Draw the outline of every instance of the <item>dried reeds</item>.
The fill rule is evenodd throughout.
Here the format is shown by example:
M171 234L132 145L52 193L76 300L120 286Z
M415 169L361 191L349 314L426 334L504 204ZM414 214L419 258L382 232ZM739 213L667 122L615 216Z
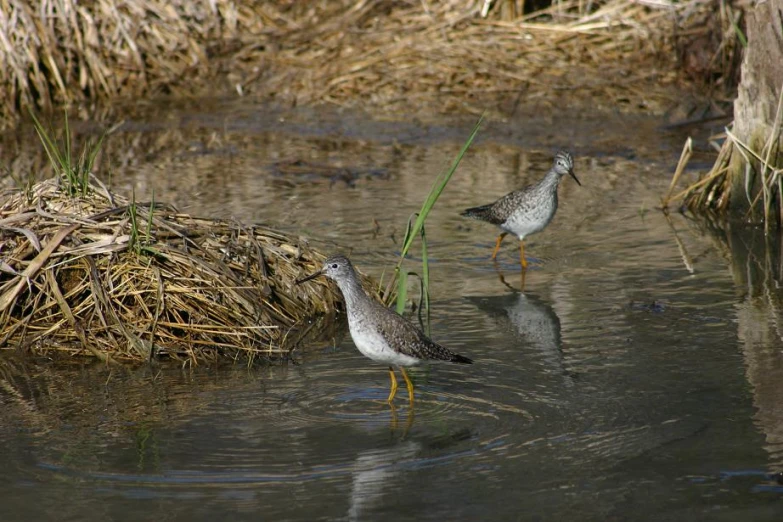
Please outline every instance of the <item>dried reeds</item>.
M141 204L112 193L94 178L83 194L71 194L58 177L15 191L0 203L0 347L18 347L35 352L62 351L73 354L93 355L107 362L120 359L141 360L162 357L197 363L226 356L251 361L257 357L282 358L307 331L302 320L312 314L332 311L341 304L335 287L324 282L295 288L294 279L322 264L324 257L299 240L262 226L246 226L234 221L201 219L177 212L174 208L159 204Z
M434 107L446 113L467 111L479 114L488 108L509 114L525 103L534 106L584 103L594 107L658 110L672 101L667 86L676 80L675 35L684 32L679 22L689 20L691 12L711 12L714 2L708 0L645 2L630 0L610 0L587 5L579 0L554 1L548 8L510 19L503 17L502 1L485 18L480 15L486 1L443 0L420 2L337 2L315 10L315 16L295 17L288 23L275 26L266 40L275 44L275 53L248 52L246 59L252 64L264 63L257 75L238 76L237 86L244 92L263 92L285 102L298 104L329 103L340 106L355 105L414 111L421 106Z
M729 127L725 131L725 138L712 168L678 194L671 195L690 156L691 149L690 137L687 141L670 186L669 192L663 200L663 206L667 207L671 201L682 201L691 210L697 212L710 212L725 218L730 210L745 222L764 223L765 232L769 232L771 225L783 226L783 168L779 167L781 160L780 138L783 127L783 87L781 87L774 120L765 139L749 143L741 139Z
M236 92L292 104L330 103L415 112L423 106L446 112L458 107L479 112L486 108L513 111L521 100L557 104L561 96L607 107L652 107L666 97L664 86L676 79L675 41L698 36L704 19L693 13L712 13L714 0L612 0L586 3L579 0L555 0L549 8L526 14L499 1L489 12L486 0L432 0L409 2L342 0L311 2L242 2L238 0L93 0L3 0L0 4L0 81L0 119L9 123L25 105L45 110L59 103L81 104L91 100Z

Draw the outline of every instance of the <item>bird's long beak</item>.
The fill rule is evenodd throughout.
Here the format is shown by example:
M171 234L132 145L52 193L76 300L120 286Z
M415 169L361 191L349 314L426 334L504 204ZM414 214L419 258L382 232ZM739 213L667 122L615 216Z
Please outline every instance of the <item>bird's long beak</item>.
M322 275L324 271L320 270L316 272L301 279L295 281L295 284L298 285L316 278Z
M580 186L582 186L581 183L576 176L572 168L571 170L570 168L569 173L577 183Z

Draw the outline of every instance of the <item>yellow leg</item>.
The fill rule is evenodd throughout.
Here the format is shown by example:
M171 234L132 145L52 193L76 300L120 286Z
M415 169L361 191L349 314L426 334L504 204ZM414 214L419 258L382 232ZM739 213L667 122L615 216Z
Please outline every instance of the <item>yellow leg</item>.
M403 367L400 367L400 370L404 379L406 383L407 389L409 395L409 399L411 407L413 407L414 399L414 389L413 384L409 377L408 377L407 373Z
M522 269L520 273L521 277L521 284L520 291L523 292L524 292L525 287L526 275L526 270Z
M398 387L398 382L395 375L392 367L389 367L389 370L391 382L391 390L387 400L388 403L391 404L396 394Z
M524 253L524 244L523 240L520 240L520 263L523 270L523 271L527 269L527 264Z
M389 405L391 414L390 423L390 429L393 431L397 429L398 425L398 418L396 406L394 406L394 404L390 402Z
M502 232L497 238L496 243L491 259L495 260L498 251L501 245L502 241L507 234L507 232Z

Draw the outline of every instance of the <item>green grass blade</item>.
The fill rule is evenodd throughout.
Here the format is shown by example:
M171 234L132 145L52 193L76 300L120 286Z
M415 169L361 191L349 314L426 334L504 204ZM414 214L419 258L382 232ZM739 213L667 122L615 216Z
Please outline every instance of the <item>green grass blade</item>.
M97 142L93 145L89 145L89 152L85 169L86 173L86 177L88 177L93 168L96 158L101 149L103 143L106 136L106 132L103 132Z
M478 132L485 116L483 114L474 126L470 135L452 164L449 170L442 174L437 178L414 223L410 233L406 238L401 251L401 257L400 264L406 255L412 244L414 239L419 233L430 211L448 183Z
M393 286L400 274L403 256L395 268L392 277L389 281L389 284L384 292L384 303L388 306L390 305L395 296L391 291ZM406 230L403 240L404 245L407 241L412 229L413 219L418 214L414 213L408 219ZM404 304L400 305L398 301L397 305L398 309L401 306L404 310ZM399 300L399 295L396 296Z
M429 277L428 256L426 236L424 226L422 226L420 234L421 238L422 264L421 289L421 299L422 303L420 307L420 314L423 308L424 318L424 331L429 337L430 333L430 314L429 291Z
M29 112L37 134L43 146L55 174L62 183L63 188L71 196L86 196L90 188L89 178L108 131L103 133L96 143L87 142L82 149L78 157L74 157L71 129L67 113L65 113L62 135L62 139L57 139L53 131L48 133L31 109Z
M151 244L151 239L152 235L151 234L153 222L153 214L155 206L154 193L154 187L152 191L152 196L150 205L148 209L148 219L147 224L145 241L147 245Z
M747 39L746 37L737 23L737 18L731 17L731 23L732 27L735 32L740 43L743 48L747 48Z
M422 290L420 313L423 307L426 314L425 329L429 335L429 328L430 313L429 304L429 276L428 257L424 224L428 215L456 170L459 164L478 133L484 118L483 113L474 126L468 138L455 158L450 168L439 176L435 181L420 211L414 215L416 220L409 219L407 225L399 260L395 268L395 274L397 278L398 287L396 306L397 313L403 313L407 296L407 274L401 268L407 254L417 236L421 237L422 247L422 274L420 278ZM388 304L393 297L387 292L385 299ZM389 282L391 288L393 280Z
M129 249L138 253L140 248L138 224L137 221L137 211L135 195L135 186L132 190L132 195L130 203L128 206L128 213L130 224L130 228Z
M412 242L413 238L412 231L413 233L413 225L416 219L418 220L419 213L413 213L409 218L407 224L406 229L403 240L403 250L401 251L401 255L400 260L397 266L401 266L402 261L407 253L407 249L405 249L405 245L409 246Z
M407 298L407 273L400 270L397 276L398 284L396 310L398 314L403 314L405 306L405 302Z
M62 162L59 156L58 149L53 141L31 109L29 112L33 120L35 129L40 139L56 176L61 174L60 170Z
M74 182L73 176L75 175L73 168L71 145L71 136L67 111L64 111L64 146L65 152L64 157L65 163L63 167L67 174L70 181ZM71 186L75 188L74 184Z

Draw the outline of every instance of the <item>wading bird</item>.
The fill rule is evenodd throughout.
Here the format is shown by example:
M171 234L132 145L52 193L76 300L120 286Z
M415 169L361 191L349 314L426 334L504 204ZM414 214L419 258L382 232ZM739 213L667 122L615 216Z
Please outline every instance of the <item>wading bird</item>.
M463 216L487 222L499 226L503 231L497 238L492 257L494 261L504 237L509 233L518 236L520 243L520 262L523 272L528 267L524 254L524 238L541 231L551 222L556 212L558 204L557 188L562 178L568 173L581 186L573 170L573 158L569 152L560 151L555 154L553 166L540 182L510 193L502 197L493 203L467 209L460 214Z
M471 365L472 360L457 354L434 342L410 322L398 314L367 296L361 286L357 273L348 258L338 255L327 259L321 270L297 281L297 285L323 275L335 281L340 289L345 299L350 334L358 350L369 359L389 365L391 384L391 390L386 402L391 404L395 396L398 386L393 367L398 367L406 383L411 406L413 406L414 387L404 367L417 365L426 360L437 360Z

